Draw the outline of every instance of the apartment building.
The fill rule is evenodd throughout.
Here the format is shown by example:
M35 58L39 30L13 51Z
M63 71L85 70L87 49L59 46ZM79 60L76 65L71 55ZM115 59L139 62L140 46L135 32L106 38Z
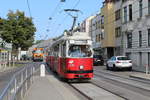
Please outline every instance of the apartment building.
M87 29L88 27L89 33L92 37L93 41L93 48L96 54L100 53L106 58L110 58L111 56L118 55L125 55L131 58L133 62L133 69L136 69L140 71L145 71L145 67L146 65L150 65L150 0L105 0L101 9L101 10L100 14L90 17L89 17L91 21L88 20L88 26L87 23L87 18L83 24L82 22L82 31L87 31L86 27Z
M150 0L122 0L122 32L124 39L123 37L124 43L124 54L125 54L130 57L133 61L134 66L132 66L136 69L143 71L145 70L145 66L148 65L150 65Z
M114 56L115 46L115 22L114 24L115 18L115 13L114 15L115 9L115 5L113 0L105 0L103 4L103 7L101 9L101 29L102 33L101 40L102 45L103 55L105 58L109 58L113 56Z
M92 42L93 46L94 54L97 55L102 55L101 42L101 14L99 13L100 14L96 14L91 21L91 32L92 38L93 44Z
M80 24L80 31L82 32L86 32L90 35L88 36L91 36L91 31L90 27L91 25L91 21L94 17L95 16L91 16L87 18Z

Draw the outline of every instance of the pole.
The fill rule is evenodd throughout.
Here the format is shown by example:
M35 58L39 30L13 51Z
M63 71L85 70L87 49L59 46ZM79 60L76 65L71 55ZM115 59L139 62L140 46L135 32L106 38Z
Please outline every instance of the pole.
M45 77L45 66L46 65L42 64L40 66L40 75L41 77Z

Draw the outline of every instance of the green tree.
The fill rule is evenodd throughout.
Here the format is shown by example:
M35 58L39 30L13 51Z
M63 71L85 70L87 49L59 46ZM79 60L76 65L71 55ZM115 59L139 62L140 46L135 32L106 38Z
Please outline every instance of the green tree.
M34 40L34 34L36 30L36 29L32 21L32 18L26 17L24 13L24 12L19 11L17 10L16 12L10 11L9 12L7 16L7 19L2 19L2 23L1 27L2 26L1 30L2 30L0 34L3 40L4 40L9 43L12 43L13 47L13 50L15 50L19 48L20 47L24 50L31 46L33 44Z

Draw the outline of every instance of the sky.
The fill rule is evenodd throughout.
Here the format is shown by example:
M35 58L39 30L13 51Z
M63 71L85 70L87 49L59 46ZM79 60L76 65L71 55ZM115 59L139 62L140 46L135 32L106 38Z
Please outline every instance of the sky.
M78 13L78 16L77 23L80 23L88 17L94 15L99 12L102 5L103 0L67 0L64 2L60 2L60 0L28 0L29 4L29 9L28 7L27 0L1 0L0 13L0 17L5 18L7 18L7 13L11 10L15 12L17 10L25 12L25 15L33 18L33 23L34 23L37 30L35 34L35 40L39 40L44 39L44 40L58 36L59 36L64 33L62 32L66 29L70 29L72 25L72 21L73 21L72 17L70 16L65 12L64 13L64 9L77 9L81 11L81 12ZM75 13L73 13L71 14L75 15ZM30 12L29 10L30 7Z

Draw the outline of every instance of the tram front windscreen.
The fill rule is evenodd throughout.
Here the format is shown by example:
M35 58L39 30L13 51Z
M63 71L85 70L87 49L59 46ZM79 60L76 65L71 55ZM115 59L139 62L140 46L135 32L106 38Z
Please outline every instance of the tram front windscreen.
M91 46L87 45L70 45L69 48L68 55L71 57L92 57L92 53Z

